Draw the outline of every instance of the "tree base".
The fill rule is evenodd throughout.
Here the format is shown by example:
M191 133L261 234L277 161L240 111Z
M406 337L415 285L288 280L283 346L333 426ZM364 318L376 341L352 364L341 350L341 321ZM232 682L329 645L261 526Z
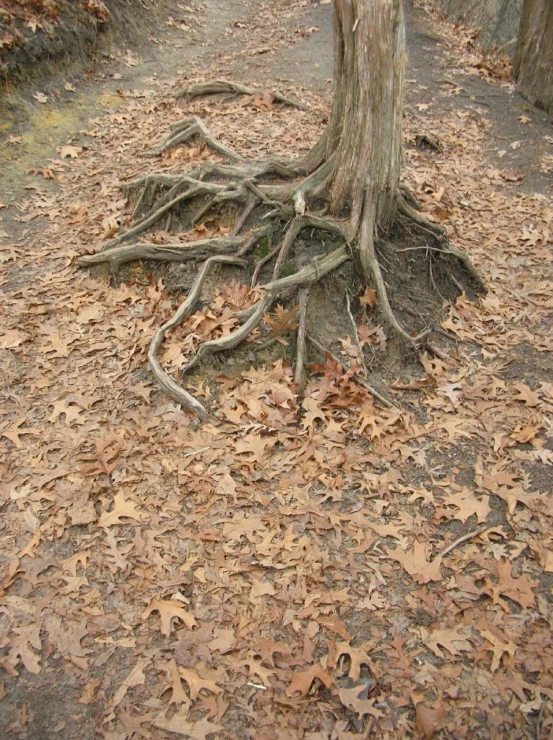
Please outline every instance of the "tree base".
M310 171L276 161L248 163L214 137L199 119L189 118L174 127L164 144L149 153L156 155L199 136L212 148L236 162L232 165L204 165L184 176L152 175L136 180L125 188L136 201L133 215L138 219L133 226L110 241L100 253L81 257L77 263L83 267L107 262L115 272L126 262L141 259L168 262L192 262L201 264L186 298L172 318L157 331L147 352L151 370L162 388L176 401L205 421L209 416L207 409L162 369L157 356L167 333L187 320L199 302L206 282L216 265L250 270L249 305L236 311L232 332L201 342L182 370L184 376L211 354L230 350L253 337L277 299L289 302L299 292L295 380L300 391L305 384L307 345L309 338L309 292L312 287L336 273L346 262L353 261L356 280L343 287L343 296L351 322L349 330L358 349L354 370L360 375L366 374L363 350L351 308L350 294L355 298L370 284L375 288L376 304L384 323L399 343L411 350L424 350L435 324L428 311L420 312L420 296L432 292L439 303L456 298L462 291L475 292L485 290L483 282L466 254L449 243L445 230L424 218L414 207L408 193L398 193L396 221L390 233L376 241L363 237L363 226L354 228L350 220L328 217L326 184L330 170L330 161L316 162ZM162 222L167 232L177 223L191 229L209 214L237 213L230 235L188 242L160 243L137 241L149 230ZM386 398L369 387L379 401L390 404ZM311 336L311 343L321 351L321 341ZM357 244L365 240L361 259Z

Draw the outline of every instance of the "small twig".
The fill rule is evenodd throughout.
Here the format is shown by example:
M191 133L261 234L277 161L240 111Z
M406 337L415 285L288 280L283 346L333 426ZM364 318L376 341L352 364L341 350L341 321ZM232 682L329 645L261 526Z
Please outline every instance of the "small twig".
M536 740L540 740L542 723L544 713L547 701L547 695L544 696L538 717L537 721L536 730Z
M231 234L233 236L237 236L243 228L249 217L253 212L257 206L258 202L257 198L252 198L247 204L245 208L240 216L236 222Z
M485 525L479 528L460 537L453 542L432 559L434 560L440 557L444 557L448 554L454 549L461 544L474 538L480 535L487 530L491 529L491 527Z
M450 280L451 280L460 292L461 294L465 293L465 288L453 274L449 274Z
M281 247L280 241L274 248L267 253L267 255L256 262L251 281L251 287L253 288L257 283L258 278L262 268L268 262L280 251Z
M424 246L411 247L399 249L396 250L397 253L424 250L429 251L433 251L438 252L442 254L447 254L443 248L439 248L431 247L427 245L422 245Z
M426 348L434 355L445 362L447 362L451 359L447 353L442 350L433 343L428 341L426 344Z

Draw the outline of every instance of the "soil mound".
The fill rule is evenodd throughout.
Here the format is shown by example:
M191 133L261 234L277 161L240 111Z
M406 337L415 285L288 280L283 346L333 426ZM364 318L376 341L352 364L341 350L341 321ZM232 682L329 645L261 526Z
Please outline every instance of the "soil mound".
M0 80L5 83L26 81L33 78L47 76L54 65L86 57L95 49L101 39L111 34L129 36L137 26L140 12L155 5L154 0L0 0Z

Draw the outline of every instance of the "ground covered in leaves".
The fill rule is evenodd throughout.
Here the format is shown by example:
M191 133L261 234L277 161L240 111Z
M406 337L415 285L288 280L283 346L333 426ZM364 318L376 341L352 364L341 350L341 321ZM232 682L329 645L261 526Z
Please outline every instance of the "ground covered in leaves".
M551 127L478 61L454 30L418 9L409 12L411 59L406 127L406 182L420 199L428 216L445 225L456 245L466 248L490 285L486 297L444 306L444 320L435 340L441 356L424 354L408 369L396 359L380 367L387 339L370 293L359 315L358 342L351 326L333 349L339 361L313 352L311 377L301 399L292 383L293 318L279 308L238 358L230 357L191 379L193 392L220 411L202 427L159 392L146 367L147 345L158 326L174 312L191 271L174 266L160 277L147 263L129 267L124 282L78 270L74 258L96 249L131 218L119 185L147 171L173 173L218 158L201 146L183 147L154 160L140 156L184 115L202 115L220 138L250 158L303 153L317 140L328 112L331 62L328 2L231 2L232 15L217 47L175 72L173 84L155 82L147 68L142 89L123 90L124 105L105 112L60 149L59 158L38 162L0 212L2 406L0 410L0 592L0 734L5 737L210 738L345 740L356 737L545 738L553 734L552 334L553 286L551 271ZM169 337L160 361L176 373L199 342L230 332L233 311L253 298L235 276L220 275L207 286L204 307ZM262 91L258 97L175 102L174 92L184 84L230 74ZM359 380L359 344L368 371L392 406L379 405ZM277 89L304 101L305 111L280 107L267 91ZM259 346L276 337L282 357L262 366ZM225 224L211 218L196 227L197 238L224 232ZM217 13L216 4L206 3L203 23ZM162 243L168 234L159 230L147 238Z

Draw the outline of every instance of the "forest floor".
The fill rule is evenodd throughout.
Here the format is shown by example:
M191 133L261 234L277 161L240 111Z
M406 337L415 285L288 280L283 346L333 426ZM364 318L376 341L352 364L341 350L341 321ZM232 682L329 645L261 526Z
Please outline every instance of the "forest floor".
M553 738L553 276L553 130L546 118L516 95L502 65L476 52L470 33L439 20L428 3L408 7L409 54L404 177L430 218L444 224L455 244L467 250L489 284L488 294L472 302L464 295L444 308L440 333L434 334L442 359L426 353L408 366L393 358L382 368L386 338L376 308L367 307L360 331L370 380L394 405L381 407L345 368L357 350L352 326L331 308L309 328L325 336L342 331L333 348L344 366L313 353L314 371L301 399L293 385L291 320L278 313L268 320L278 333L277 356L258 348L255 334L245 351L214 361L186 384L216 413L201 427L161 392L147 370L146 353L152 335L177 308L190 266L130 265L122 282L77 268L75 257L96 250L130 218L120 185L146 172L178 173L218 157L201 145L184 146L155 159L142 157L181 117L200 114L222 140L253 160L273 154L292 158L307 151L322 132L332 92L331 3L282 0L185 0L130 49L105 55L85 74L67 72L4 100L0 157L0 285L3 309L0 330L0 737L121 740L139 738L352 740L356 738ZM209 285L204 307L167 340L160 359L175 375L199 342L232 329L231 311L247 297L239 282L222 272ZM176 101L175 92L185 84L222 77L260 88L260 96ZM210 217L196 227L196 238L225 233L225 223ZM304 109L281 107L264 91L278 90L303 102ZM163 243L168 233L159 229L147 238ZM335 300L331 281L323 289Z

